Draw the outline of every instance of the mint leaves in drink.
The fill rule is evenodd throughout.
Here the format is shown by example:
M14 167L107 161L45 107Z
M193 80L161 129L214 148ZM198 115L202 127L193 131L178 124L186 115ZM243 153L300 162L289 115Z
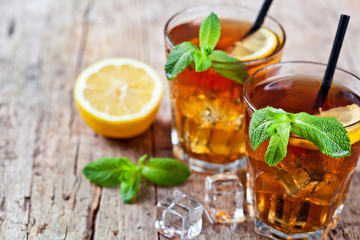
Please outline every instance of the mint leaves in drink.
M138 159L138 167L128 159L124 157L114 158L102 158L96 161L90 163L84 167L83 172L84 174L91 182L104 187L110 187L120 185L120 195L124 202L129 202L135 195L140 187L141 179L143 178L153 183L164 186L173 186L185 183L191 174L188 167L183 163L171 158L151 158L146 162L147 155L144 155Z
M246 70L242 71L236 71L223 64L218 63L239 63L240 61L227 55L226 52L218 50L214 50L220 38L220 25L218 17L213 12L205 19L200 28L199 35L199 48L191 42L184 42L174 47L169 54L165 67L166 77L170 80L174 79L177 75L186 69L189 65L195 63L195 72L202 72L212 67L212 62L216 61L218 66L214 66L212 69L225 77L240 83L244 83L248 75Z
M350 140L344 127L336 118L328 117L320 117L308 114L303 112L295 114L286 112L281 109L276 109L271 107L267 107L262 109L257 110L253 113L249 128L250 142L255 151L263 141L270 139L268 147L265 156L265 162L271 166L275 165L283 160L287 153L287 148L290 132L299 136L311 142L318 147L321 152L334 158L350 156L351 150Z

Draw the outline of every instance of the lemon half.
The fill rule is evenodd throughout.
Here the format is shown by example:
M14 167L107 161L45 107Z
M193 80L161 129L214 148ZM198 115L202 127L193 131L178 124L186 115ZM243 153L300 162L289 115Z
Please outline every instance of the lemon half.
M164 86L163 79L157 74L155 70L145 63L137 60L125 58L113 58L100 61L90 66L80 73L76 81L74 89L74 97L78 108L85 122L97 133L104 136L118 138L129 138L140 134L146 130L154 120L164 93Z

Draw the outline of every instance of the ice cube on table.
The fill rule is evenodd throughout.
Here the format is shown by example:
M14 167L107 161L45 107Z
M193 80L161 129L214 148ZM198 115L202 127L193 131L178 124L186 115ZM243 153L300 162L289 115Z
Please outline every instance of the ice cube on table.
M155 225L156 230L165 236L172 239L190 239L195 237L201 233L202 227L202 221L203 205L199 202L188 198L185 194L180 191L176 190L172 195L161 200L157 204L157 213Z
M244 198L244 190L242 185L238 177L235 173L227 172L219 174L206 177L205 186L206 190L205 201L205 206L209 214L209 216L213 222L222 223L236 223L243 222L245 219L243 206Z

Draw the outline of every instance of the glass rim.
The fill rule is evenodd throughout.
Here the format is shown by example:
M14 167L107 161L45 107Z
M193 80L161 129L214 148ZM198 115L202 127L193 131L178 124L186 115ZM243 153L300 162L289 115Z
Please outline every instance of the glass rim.
M212 7L221 7L240 8L245 9L248 11L254 12L256 14L258 13L258 9L256 9L246 6L239 4L223 4L212 3L208 4L200 4L185 8L182 9L173 14L167 21L164 28L165 42L167 44L172 48L175 46L170 39L167 33L168 28L173 19L180 15L181 15L193 9L199 8ZM285 45L286 39L286 34L284 29L280 22L270 15L266 15L265 19L269 19L279 26L280 30L283 34L283 38L279 48L278 48L273 52L269 55L262 58L249 61L245 61L228 63L224 62L216 61L211 61L215 64L221 64L228 67L229 66L236 68L237 66L241 66L255 64L261 63L264 61L269 61L275 58L280 54L283 49ZM217 67L220 68L222 67Z
M258 110L257 109L252 103L247 94L247 92L249 85L250 79L252 79L258 74L270 68L271 68L283 65L300 64L307 64L321 66L326 68L327 64L322 63L318 62L306 61L285 61L287 62L282 62L269 65L262 68L253 73L252 75L248 77L244 84L244 99L246 104L254 111ZM338 71L357 79L360 82L360 78L354 74L348 71L338 67L336 67L336 71ZM343 127L347 128L350 128L360 123L360 118L359 120L349 125Z

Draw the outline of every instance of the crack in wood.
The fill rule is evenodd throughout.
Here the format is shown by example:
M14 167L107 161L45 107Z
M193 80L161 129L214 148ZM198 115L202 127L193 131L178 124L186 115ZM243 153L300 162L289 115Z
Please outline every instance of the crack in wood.
M74 125L76 110L75 112L73 89L70 89L69 94L69 106L70 112L69 125L68 123L69 129L69 138L71 138L73 133L73 123ZM78 70L77 73L78 75Z
M42 63L40 59L39 58L35 64L31 64L26 68L25 73L26 79L30 81L39 79L41 67L42 67Z
M2 224L5 220L5 218L4 217L0 217L0 228Z
M24 203L25 204L27 203L28 206L27 207L28 211L27 222L25 225L27 226L26 235L27 236L26 239L28 239L30 231L31 225L32 227L31 222L31 216L30 218L31 214L31 202L30 198L32 190L32 185L33 183L32 178L34 177L31 177L30 188L30 196L26 197L25 196Z
M30 196L26 196L24 197L23 210L26 211L30 205Z
M76 177L77 173L78 162L79 152L80 144L80 140L79 138L76 144L76 147L74 159L74 168L73 166L74 171L73 172Z
M4 211L5 209L5 203L6 197L4 196L0 204L0 211Z
M51 208L54 204L55 196L55 188L56 188L54 184L52 191L52 194L50 200L51 198L52 203L51 204Z
M64 235L64 238L61 240L65 240L67 237L68 229L67 225L66 227Z
M15 30L16 23L15 23L14 19L11 19L8 26L8 36L9 38L14 34Z
M30 224L31 218L31 200L33 185L34 179L34 175L39 175L39 174L36 170L41 165L36 163L36 159L38 154L36 152L38 151L39 147L40 138L42 127L44 120L44 114L40 114L40 119L39 117L38 123L35 129L35 135L34 144L35 146L34 151L32 155L33 156L32 161L33 161L32 168L32 173L30 179L30 190L29 196L26 196L24 202L24 207L26 203L27 205L28 214L27 217L27 224L26 222L27 228L26 235L28 240L29 232L30 234L31 222Z
M86 226L86 230L83 235L82 239L85 240L94 240L95 232L95 227L96 219L98 211L100 205L102 189L101 187L96 186L96 189L95 194L92 199L88 207L88 214Z
M84 54L86 47L89 28L90 22L90 12L93 10L95 2L94 1L90 1L87 5L84 14L83 18L84 20L81 32L79 51L78 51L76 63L76 74L74 75L78 75L80 73L81 67L83 63ZM73 90L72 89L68 92L70 92L70 102L69 100L70 106L70 119L69 123L70 133L70 137L72 136L73 126L75 118L75 108L73 104L74 100L73 94Z
M71 197L70 195L72 194L63 193L62 197L64 201L68 201Z
M84 54L87 42L87 38L89 29L90 21L90 12L93 10L95 2L94 1L90 1L88 4L86 9L84 13L84 21L81 35L80 44L80 48L78 53L77 60L76 68L78 73L79 73L83 62Z
M95 2L94 1L90 1L85 9L83 18L84 20L81 32L80 41L79 51L78 51L76 63L76 71L75 75L77 75L80 73L81 67L83 63L84 54L86 47L89 28L90 22L90 12L93 10ZM68 92L70 92L70 102L69 100L70 106L70 119L69 123L70 133L70 137L72 136L73 124L74 124L75 116L75 108L73 105L74 99L73 95L73 91L72 89Z
M37 228L37 234L43 234L44 231L48 225L46 222L45 224L43 224Z
M341 234L345 240L351 240L349 236L347 235L349 234L346 234L344 227L341 232L343 234Z
M74 210L77 203L77 200L76 199L78 191L79 191L81 182L81 178L78 178L75 174L76 179L73 186L74 191L74 195L73 200L72 210ZM80 200L81 202L81 199Z
M150 142L151 152L151 156L154 157L156 156L156 152L155 137L155 133L154 124L152 124L150 128L150 136L151 140ZM157 190L157 186L158 185L154 184L155 198L154 200L156 201L154 203L155 207L158 201L157 191L158 189Z

